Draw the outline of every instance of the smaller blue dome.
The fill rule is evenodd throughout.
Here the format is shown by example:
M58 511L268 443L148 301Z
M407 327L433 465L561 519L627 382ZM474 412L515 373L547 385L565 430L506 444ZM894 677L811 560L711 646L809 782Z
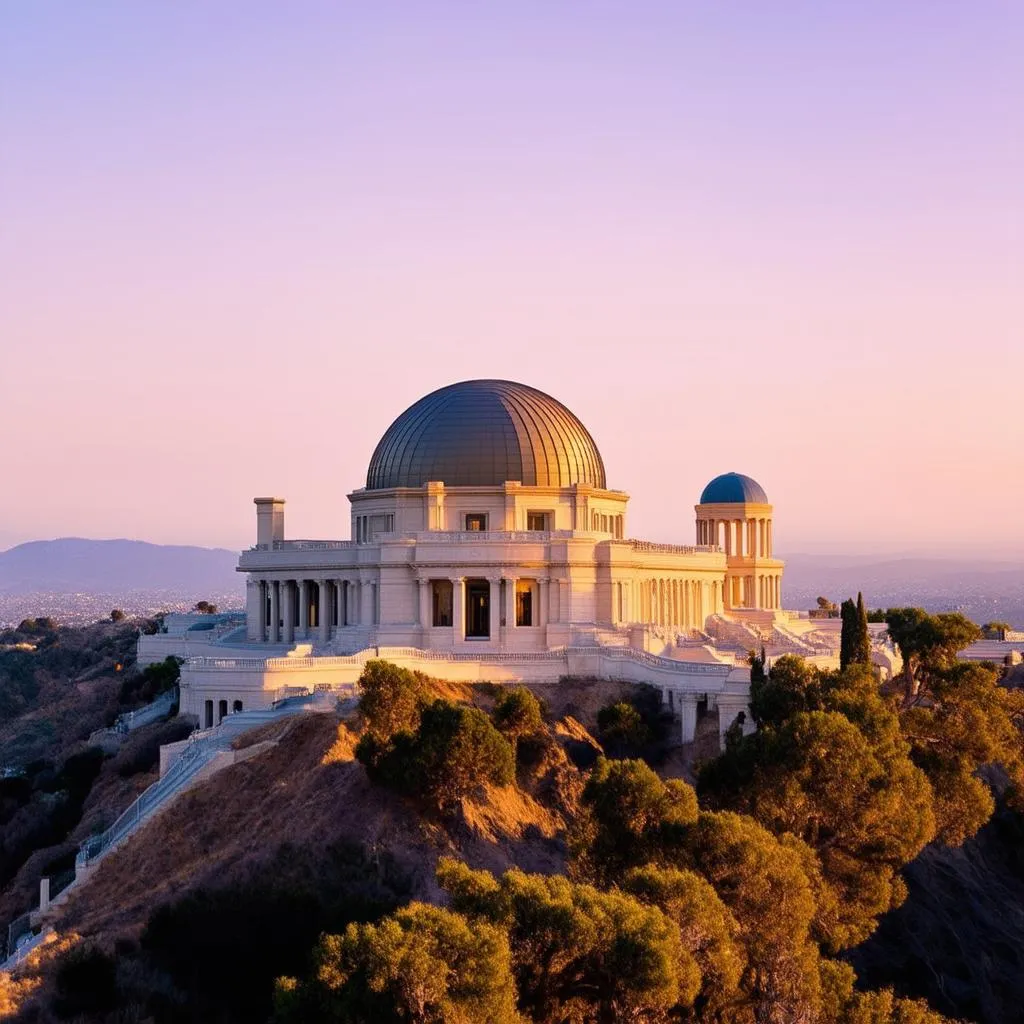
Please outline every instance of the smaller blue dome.
M750 477L736 472L729 472L713 479L704 489L699 504L739 503L768 504L768 498L762 487Z

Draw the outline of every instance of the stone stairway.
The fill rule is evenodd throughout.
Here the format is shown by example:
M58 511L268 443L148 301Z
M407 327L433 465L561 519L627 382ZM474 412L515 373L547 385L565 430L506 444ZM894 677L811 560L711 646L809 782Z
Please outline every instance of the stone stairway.
M733 650L745 655L751 650L759 650L762 643L762 638L760 632L744 623L728 620L716 614L708 619L706 625L707 632L714 638L715 646L722 649Z

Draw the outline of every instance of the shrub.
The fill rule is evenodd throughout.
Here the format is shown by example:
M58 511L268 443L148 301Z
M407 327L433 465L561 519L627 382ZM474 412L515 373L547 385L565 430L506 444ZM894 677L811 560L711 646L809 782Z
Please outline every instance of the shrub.
M516 1009L516 990L510 968L511 957L508 939L502 930L482 921L468 921L463 915L422 903L413 903L375 925L350 925L342 935L323 935L315 953L315 967L312 978L302 985L293 978L278 979L275 1022L400 1022L487 1022L491 1024L522 1024Z
M515 760L511 746L494 727L482 711L443 700L437 700L422 712L417 730L396 733L388 741L370 732L362 738L356 748L356 755L374 780L409 795L424 798L439 810L449 809L486 783L501 785L511 782L514 777Z
M111 956L93 947L80 948L73 950L63 958L56 972L56 990L53 1002L53 1010L59 1018L66 1019L88 1014L105 1014L117 1006L116 964Z
M366 722L368 731L378 739L387 740L399 732L415 730L419 723L420 715L429 700L424 678L408 670L381 659L373 659L366 662L359 681L362 692L359 704L359 710Z
M173 656L168 656L164 661L146 666L142 671L126 678L122 684L119 696L119 704L126 705L149 703L159 695L171 689L179 683L181 661Z
M649 733L637 709L630 703L623 701L602 707L598 713L598 726L600 741L608 748L627 748L634 749L645 745L650 737Z
M492 715L493 724L503 736L517 748L520 740L538 734L543 728L542 713L540 703L530 691L523 687L515 687L506 690L499 696Z

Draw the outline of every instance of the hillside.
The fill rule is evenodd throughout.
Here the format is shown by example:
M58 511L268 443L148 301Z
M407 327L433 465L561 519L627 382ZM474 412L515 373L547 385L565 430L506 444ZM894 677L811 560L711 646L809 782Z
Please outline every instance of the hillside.
M270 747L186 792L107 858L52 917L58 940L36 952L15 979L0 979L0 1011L40 1024L67 1017L71 1006L83 1021L266 1021L275 978L308 976L318 935L341 932L349 922L374 921L419 902L449 906L453 891L436 876L444 857L497 877L514 866L536 878L579 877L587 868L590 846L628 862L642 836L608 845L597 835L580 847L578 825L586 817L587 786L603 747L611 754L622 740L598 714L627 700L643 712L643 693L625 684L566 679L557 687L533 687L546 704L542 727L523 750L512 782L482 783L443 813L407 791L355 751L371 720L343 709L273 721L236 739L236 747L270 742ZM902 907L883 916L877 933L846 953L865 989L891 985L903 997L926 997L937 1010L986 1024L1008 1021L1024 1001L1024 976L1018 951L1024 947L1024 866L1020 860L1021 818L1006 810L959 849L930 844L904 869L910 895ZM109 818L155 775L143 749L174 723L165 723L99 765L79 821L65 842L37 852L7 887L5 908L25 900L46 859L72 850L91 827ZM750 957L789 941L782 929L798 908L789 904L790 873L783 889L769 895L765 881L749 880L757 908L741 933ZM426 681L429 697L496 718L506 688ZM658 771L645 786L680 777L694 781L693 765L644 726L635 742ZM693 791L681 783L645 810L622 790L634 817L665 811ZM823 1023L938 1021L936 1017L892 1015L880 1009L877 1016L821 1017ZM718 723L713 714L701 718L697 757L712 758ZM650 833L675 843L683 817ZM98 977L109 977L108 1003L92 1005ZM755 858L762 866L783 853L765 848ZM581 1016L580 1021L621 1019ZM83 749L71 743L64 756Z

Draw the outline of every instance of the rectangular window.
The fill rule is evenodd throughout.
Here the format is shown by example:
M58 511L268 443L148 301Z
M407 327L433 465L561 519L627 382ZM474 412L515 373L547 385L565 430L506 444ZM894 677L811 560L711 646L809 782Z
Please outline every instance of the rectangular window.
M452 615L453 605L453 584L448 580L435 580L431 582L433 615L432 622L434 627L451 627L453 623Z
M541 512L527 511L527 531L547 531L550 529L549 522L549 513Z
M465 531L486 531L487 527L487 515L482 513L468 513L465 518Z
M530 581L516 581L516 626L532 626L533 591Z

